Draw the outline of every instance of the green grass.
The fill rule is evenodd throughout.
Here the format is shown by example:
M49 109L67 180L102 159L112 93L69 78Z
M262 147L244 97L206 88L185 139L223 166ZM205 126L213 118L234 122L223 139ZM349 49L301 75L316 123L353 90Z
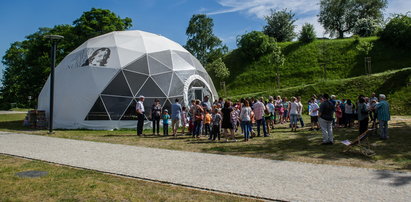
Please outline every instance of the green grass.
M250 199L228 195L190 189L174 186L115 176L94 171L66 167L42 162L34 160L29 160L2 155L0 155L0 201L253 201ZM19 172L32 170L43 171L47 171L49 175L38 178L24 178L14 175Z
M355 100L361 94L368 96L373 92L386 94L387 98L391 105L391 113L401 115L411 115L411 109L409 105L411 102L411 85L409 85L411 76L411 68L402 68L404 69L388 71L367 76L362 76L344 79L332 80L324 81L313 84L310 84L283 88L278 90L274 88L247 94L233 95L228 97L235 99L239 99L243 97L258 97L262 96L266 97L269 95L279 95L290 98L290 97L300 95L305 103L306 103L313 94L319 95L325 93L337 95L339 99L350 99Z
M277 160L284 160L323 164L327 164L382 169L411 171L411 116L395 116L389 123L389 131L391 139L387 141L380 141L377 136L371 136L370 140L372 144L372 148L377 154L371 157L366 157L355 151L346 153L342 152L345 146L338 142L346 139L353 140L358 134L358 129L350 128L339 128L335 130L335 139L337 143L332 146L320 146L322 138L321 132L317 131L311 132L307 128L301 129L297 132L290 132L287 125L279 125L276 129L271 132L271 137L266 138L260 137L255 138L246 143L241 141L242 137L237 134L237 138L240 142L210 142L204 136L200 139L194 139L189 136L177 136L177 138L151 135L149 131L145 131L146 137L137 137L134 130L103 131L81 130L56 130L54 134L48 134L46 130L29 130L21 126L24 115L0 115L0 131L7 131L20 132L38 135L73 139L131 145L156 148L218 154L243 156L257 158L263 158ZM308 117L304 115L304 119L308 122Z
M280 71L281 87L290 87L316 83L322 81L324 76L322 64L327 63L327 79L331 80L349 78L364 75L364 55L356 49L357 43L354 39L337 39L335 40L317 40L308 44L297 42L293 42L279 43L283 50L286 60L285 64ZM230 96L250 93L264 91L275 87L276 76L275 78L276 68L269 64L269 57L263 57L254 63L241 55L238 50L234 50L225 57L225 62L231 73L230 78L226 80L228 93ZM372 72L376 73L408 67L411 67L411 50L397 48L379 41L376 37L370 37L368 38L360 38L360 40L373 42L374 46L370 54L372 61Z

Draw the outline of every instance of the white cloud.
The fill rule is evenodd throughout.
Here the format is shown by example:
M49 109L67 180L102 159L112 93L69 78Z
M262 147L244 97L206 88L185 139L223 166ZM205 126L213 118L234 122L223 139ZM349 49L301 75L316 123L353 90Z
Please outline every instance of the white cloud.
M298 14L304 14L315 11L319 9L317 1L311 0L218 0L218 3L226 9L224 9L207 13L209 15L214 15L235 12L243 12L252 16L255 16L261 19L265 19L263 18L270 13L270 9L279 10L286 8Z

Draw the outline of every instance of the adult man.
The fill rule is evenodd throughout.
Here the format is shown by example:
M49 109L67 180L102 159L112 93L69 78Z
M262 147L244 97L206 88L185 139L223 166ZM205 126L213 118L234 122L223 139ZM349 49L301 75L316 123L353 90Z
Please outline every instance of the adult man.
M201 104L204 109L207 110L211 111L211 103L209 101L209 97L207 94L206 97L205 95Z
M381 139L385 140L389 138L388 133L388 122L390 119L389 103L385 100L386 98L387 97L383 94L380 94L379 97L380 99L378 104L376 104L375 108L377 112L377 119L379 120L380 132L380 139Z
M335 109L334 105L329 101L329 97L330 98L328 94L324 94L322 100L323 98L323 101L320 106L319 111L319 121L320 125L323 135L323 140L322 145L334 144L333 143L333 129L332 131L333 116Z
M253 106L253 108L255 119L257 123L257 132L259 137L260 135L260 127L262 124L263 128L264 137L266 137L268 136L266 128L265 120L263 116L264 114L264 110L266 109L263 103L263 98L261 97Z
M143 134L144 116L145 111L144 108L144 104L143 104L145 97L142 95L140 95L139 100L136 105L136 111L138 119L137 120L137 135L140 136Z
M171 109L172 128L173 136L176 136L177 132L180 122L181 113L182 109L181 105L179 104L179 100L177 97L174 104L172 104Z

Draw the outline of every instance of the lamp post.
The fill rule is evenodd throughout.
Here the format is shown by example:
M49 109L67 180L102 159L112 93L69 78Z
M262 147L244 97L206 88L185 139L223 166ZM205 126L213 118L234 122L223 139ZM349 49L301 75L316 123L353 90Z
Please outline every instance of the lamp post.
M54 74L55 68L56 54L57 42L65 37L58 35L45 35L44 37L48 39L52 42L51 51L51 65L50 84L50 92L49 119L49 133L52 133L53 131L53 118L54 98Z

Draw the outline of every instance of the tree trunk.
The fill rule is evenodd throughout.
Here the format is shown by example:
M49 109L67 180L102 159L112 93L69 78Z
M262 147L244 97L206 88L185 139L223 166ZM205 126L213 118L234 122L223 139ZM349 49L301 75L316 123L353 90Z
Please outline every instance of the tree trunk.
M341 30L338 31L339 35L338 38L341 39L345 38L344 37L344 32Z

